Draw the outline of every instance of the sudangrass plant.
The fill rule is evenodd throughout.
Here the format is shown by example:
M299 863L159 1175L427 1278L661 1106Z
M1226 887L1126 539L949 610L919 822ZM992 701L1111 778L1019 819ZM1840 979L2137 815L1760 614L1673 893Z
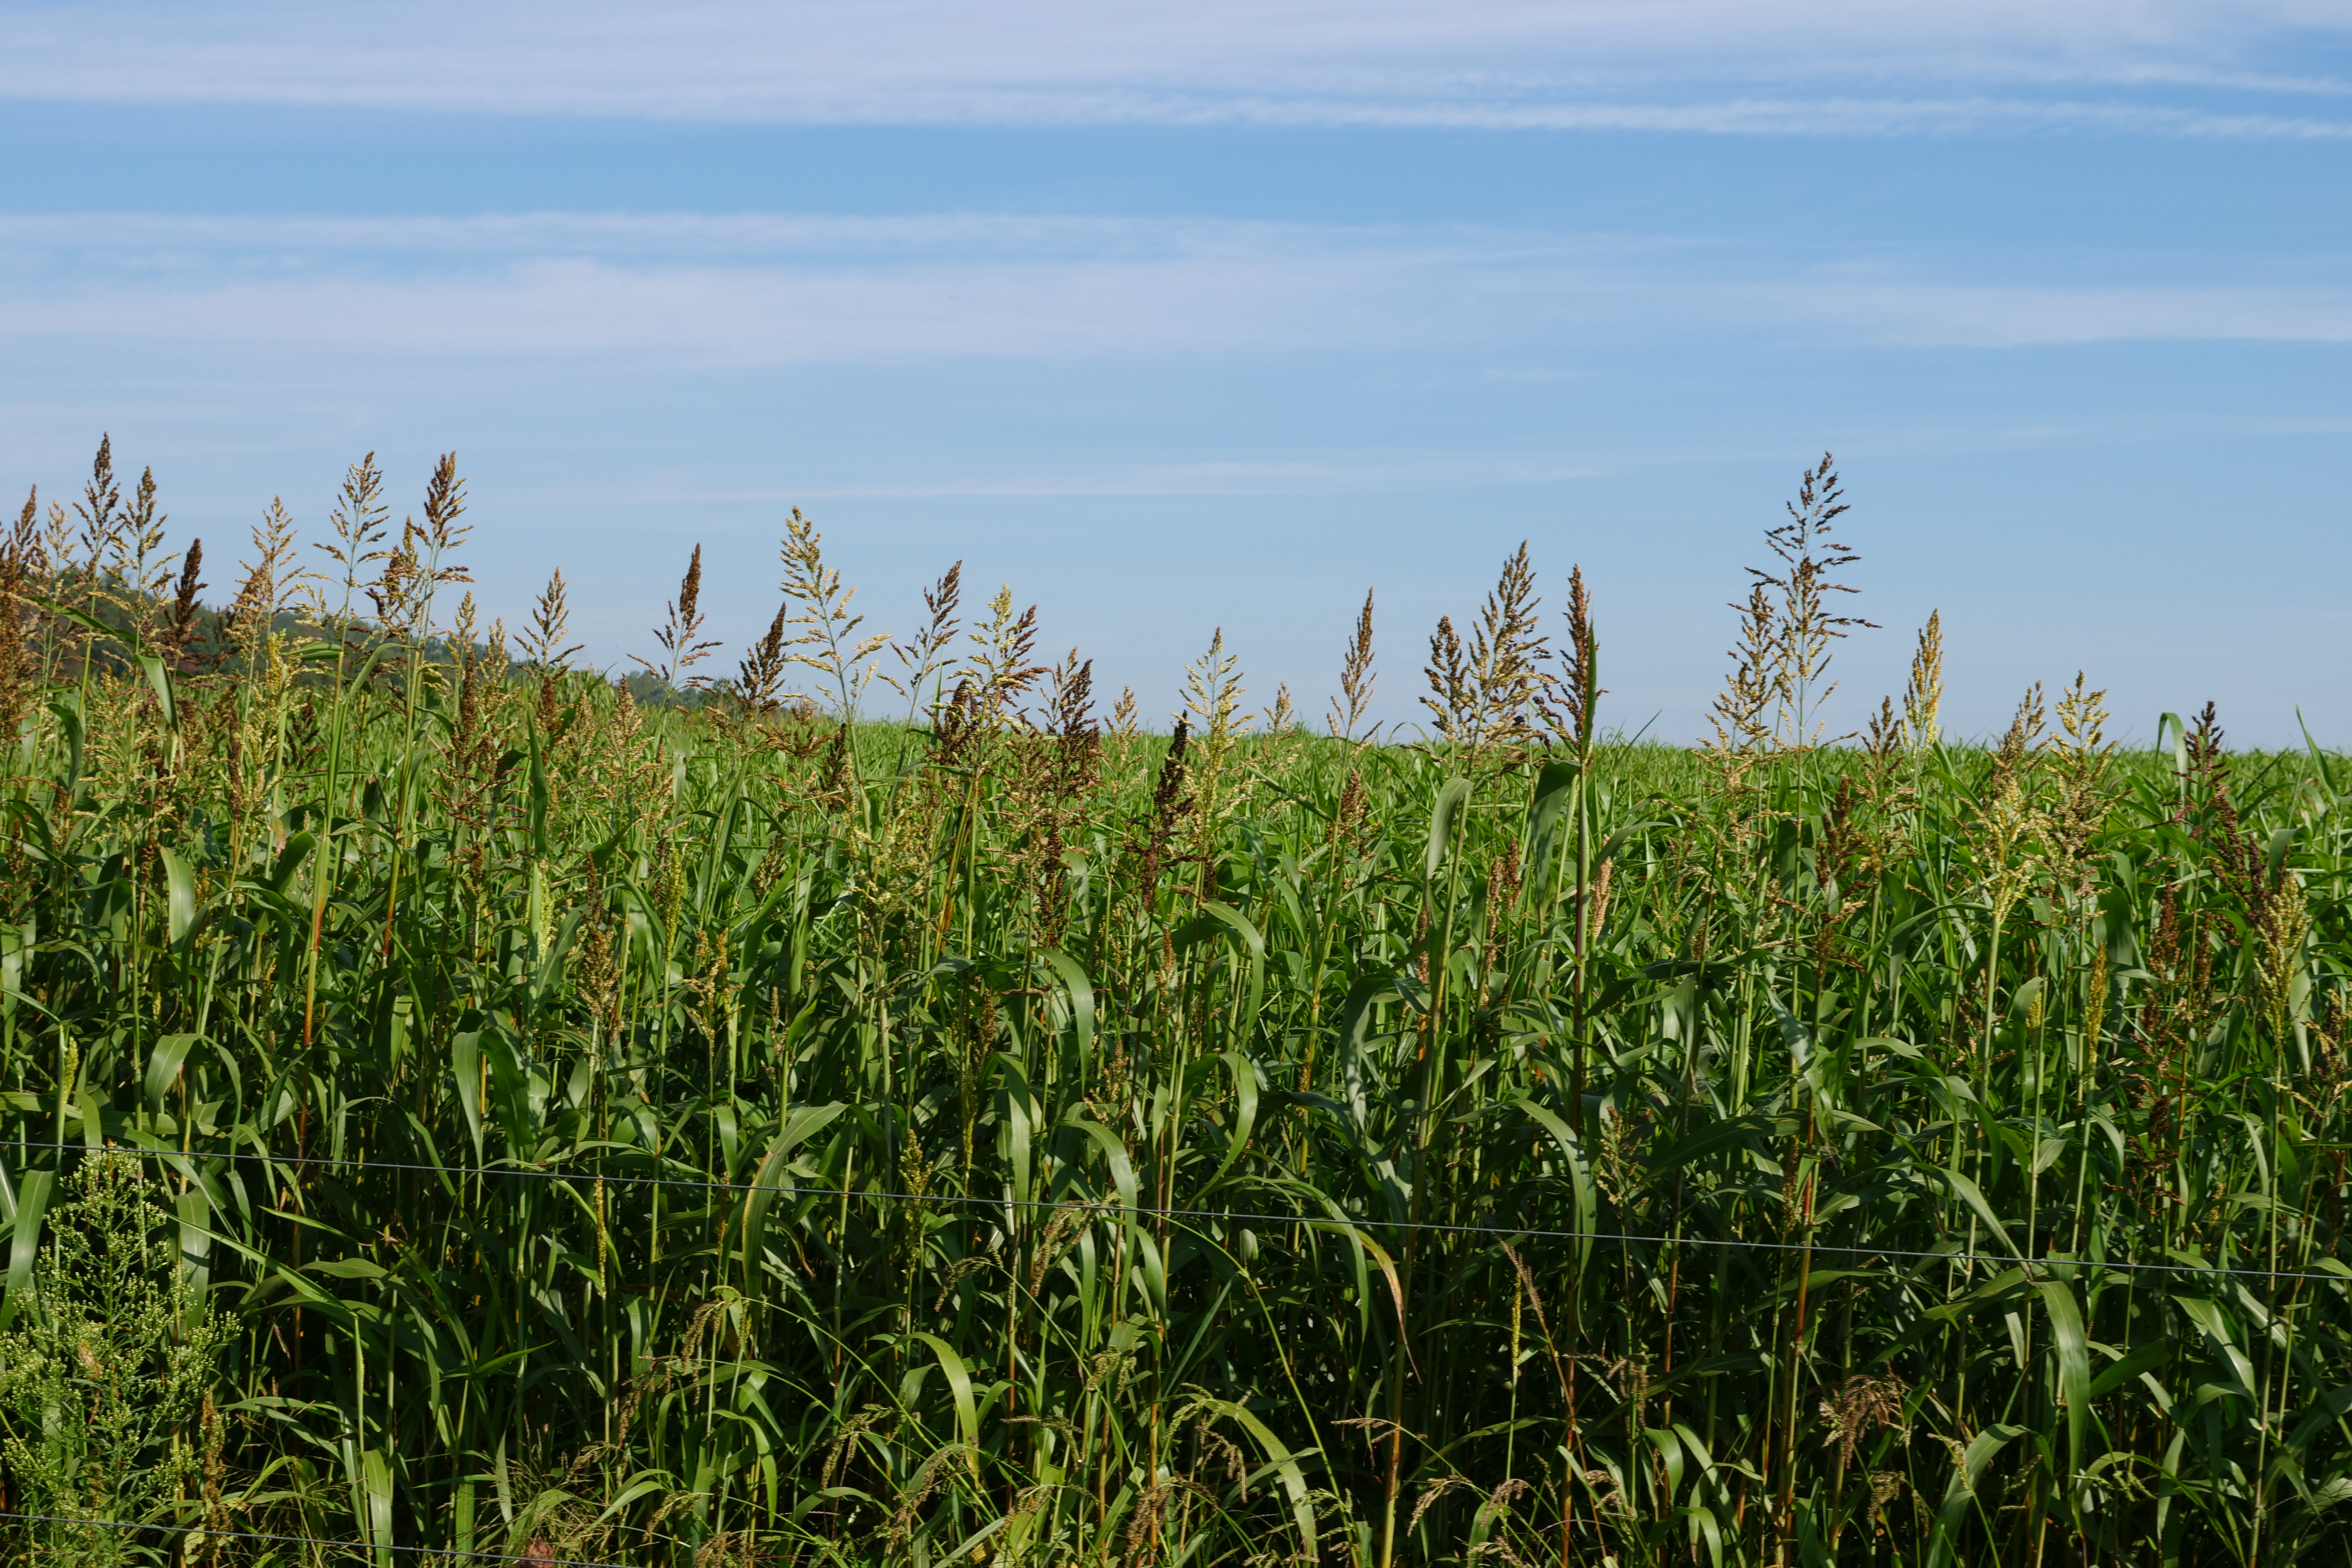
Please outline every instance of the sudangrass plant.
M2229 752L2211 710L2139 752L2110 746L2097 692L2029 698L1997 746L1943 737L1939 631L1861 742L1820 739L1844 550L1825 460L1748 598L1710 747L1623 743L1603 727L1600 616L1576 577L1554 639L1524 550L1478 613L1431 640L1425 734L1371 739L1372 605L1347 645L1330 737L1248 709L1222 636L1189 672L1172 734L1144 733L1131 692L1097 725L1089 665L1046 653L1008 592L967 627L953 572L902 644L871 635L804 517L783 540L783 605L731 683L703 682L698 548L646 678L620 685L572 667L560 574L518 647L456 592L464 494L448 461L395 546L373 463L353 469L322 584L309 581L275 508L228 612L161 596L152 484L126 509L104 464L75 516L27 504L0 566L0 715L10 747L0 933L0 1191L12 1237L3 1315L32 1322L64 1193L106 1148L133 1152L174 1206L176 1332L217 1363L207 1405L169 1405L174 1485L101 1519L143 1550L197 1562L393 1562L390 1546L647 1564L869 1563L2275 1563L2343 1560L2352 1486L2352 1276L2343 1254L2347 828L2338 756ZM41 1549L39 1442L22 1399L7 1406L11 1537Z

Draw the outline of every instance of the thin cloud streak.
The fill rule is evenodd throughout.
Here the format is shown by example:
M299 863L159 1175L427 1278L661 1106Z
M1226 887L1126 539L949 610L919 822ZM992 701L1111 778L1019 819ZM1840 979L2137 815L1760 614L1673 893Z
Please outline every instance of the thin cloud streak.
M2013 348L2134 341L2352 342L2352 280L2263 281L2109 279L2065 283L1924 276L1865 257L1810 257L1667 237L1544 235L1465 227L1361 227L1131 219L535 214L508 217L231 220L122 215L0 218L0 335L227 343L269 352L362 352L392 357L635 358L724 366L966 359L1201 358L1444 347L1572 353L1590 347L1723 334L1885 348Z
M139 271L161 264L247 258L298 263L307 253L454 258L567 254L708 258L714 256L906 258L1154 256L1329 247L1336 234L1374 238L1386 249L1442 247L1447 235L1464 236L1452 247L1493 250L1527 237L1470 228L1358 226L1349 228L1253 220L966 213L874 216L794 213L604 212L538 211L510 214L339 216L197 215L135 213L0 214L0 260L71 255L74 266Z
M1485 447L1436 450L1305 450L1284 456L1118 462L1073 458L1044 467L1013 461L966 461L916 477L884 480L830 477L820 458L788 487L700 486L691 479L667 475L655 487L543 485L535 496L542 506L597 509L734 509L845 500L895 501L1345 496L1549 487L1636 472L1785 460L1784 446L1734 435L1696 441L1611 446L1604 451ZM2123 416L2011 425L1979 423L1915 430L1877 429L1844 446L1851 458L1874 461L2017 452L2056 447L2120 447L2188 440L2352 435L2352 419L2231 417L2200 416ZM845 471L864 472L862 461L852 458Z
M264 2L190 7L121 0L16 11L0 21L0 48L15 65L0 94L110 102L263 103L453 111L816 122L1272 124L1654 130L1761 136L2088 129L2151 135L2343 136L2341 121L2256 107L2143 100L2179 91L2307 99L2352 93L2352 82L2326 68L2352 47L2352 21L2321 0L2229 5L2200 0L2086 0L2073 5L1990 0L1959 6L1926 0L1470 0L1443 8L1408 0L1201 0L1190 5L1024 0L982 8L928 0L678 5L656 10L591 0L323 7Z
M1861 137L2087 131L2195 140L2335 142L2352 138L2352 121L2255 113L2227 113L2135 104L2012 99L1740 99L1693 103L1402 103L1329 100L1197 100L1092 105L1095 118L1104 122L1389 129L1524 131L1632 131L1769 137Z

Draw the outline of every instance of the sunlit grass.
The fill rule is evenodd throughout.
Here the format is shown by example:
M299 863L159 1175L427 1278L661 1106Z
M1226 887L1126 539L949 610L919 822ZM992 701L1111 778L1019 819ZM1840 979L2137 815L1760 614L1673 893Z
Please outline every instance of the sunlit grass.
M560 581L520 640L454 604L462 493L445 466L416 531L395 542L367 468L353 471L325 583L298 583L290 536L268 533L225 624L175 586L105 477L51 528L30 507L9 556L0 697L13 751L0 956L10 1318L79 1299L35 1243L59 1173L107 1142L143 1150L195 1294L234 1326L206 1412L180 1423L163 1521L346 1541L709 1568L722 1563L2265 1563L2343 1560L2352 1479L2352 1273L2343 1263L2347 816L2336 755L2230 753L2210 717L2118 752L2086 686L1983 747L1939 738L1934 651L1862 740L1817 742L1837 547L1785 531L1705 750L1608 739L1597 606L1547 637L1522 559L1479 616L1385 679L1435 693L1421 744L1368 741L1369 605L1332 739L1245 705L1221 648L1193 667L1181 734L1142 734L1003 598L966 626L949 579L896 648L867 644L805 522L786 540L786 611L725 689L691 709L646 705L568 662ZM128 1494L45 1483L12 1456L8 1508L110 1516ZM206 1562L361 1561L360 1552L144 1537ZM704 674L691 579L664 623L664 687ZM16 1416L15 1439L70 1459L83 1429ZM1796 521L1826 531L1835 482L1817 474ZM68 1369L79 1401L142 1397Z

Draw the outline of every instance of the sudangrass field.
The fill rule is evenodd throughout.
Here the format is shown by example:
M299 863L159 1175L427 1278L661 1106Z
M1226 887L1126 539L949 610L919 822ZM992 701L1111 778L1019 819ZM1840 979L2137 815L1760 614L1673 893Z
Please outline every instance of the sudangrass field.
M463 584L463 487L446 460L411 521L392 522L373 464L356 467L315 552L273 508L224 610L205 606L198 560L165 559L152 485L117 483L105 453L79 504L28 504L0 563L0 731L9 745L0 919L0 1399L5 1550L31 1563L819 1564L2289 1564L2352 1558L2352 1270L2345 1266L2347 763L2329 752L2231 752L2210 710L2125 752L2088 684L2028 696L1993 744L1943 738L1938 627L1920 631L1909 689L1844 739L1820 727L1837 639L1860 628L1826 460L1762 542L1706 745L1630 744L1608 722L1601 607L1513 558L1490 597L1405 653L1333 627L1336 699L1309 731L1283 691L1252 710L1221 637L1184 676L1179 714L1099 694L1005 593L968 612L955 572L887 628L860 621L806 519L786 521L778 618L723 682L698 607L699 552L632 683L572 667L560 576L520 632L482 624ZM1421 726L1373 731L1373 683L1427 698Z

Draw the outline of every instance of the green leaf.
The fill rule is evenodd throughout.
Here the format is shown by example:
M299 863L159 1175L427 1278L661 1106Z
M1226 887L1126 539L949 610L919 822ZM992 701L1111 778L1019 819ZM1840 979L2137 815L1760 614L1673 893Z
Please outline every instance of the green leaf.
M1557 842L1559 825L1573 796L1580 775L1580 765L1571 760L1545 763L1535 782L1527 817L1525 861L1529 869L1526 895L1528 909L1548 909L1557 876L1559 858Z
M570 949L588 912L576 908L568 911L541 955L533 978L531 994L534 1005L554 994L562 982Z
M1300 1532L1301 1554L1309 1562L1315 1559L1318 1532L1309 1489L1296 1454L1255 1414L1243 1404L1202 1395L1198 1403L1243 1427L1259 1446L1276 1472L1290 1500L1294 1522Z
M1123 1143L1111 1130L1082 1115L1073 1113L1067 1122L1092 1140L1104 1152L1120 1203L1131 1222L1138 1203L1138 1183L1132 1162Z
M166 1036L157 1041L150 1053L144 1085L146 1103L150 1110L161 1112L165 1098L177 1077L191 1048L205 1037L184 1033Z
M1212 1181L1221 1180L1246 1149L1255 1126L1259 1102L1258 1071L1255 1063L1239 1051L1224 1051L1218 1056L1231 1076L1235 1096L1235 1119L1223 1156Z
M481 1164L485 1157L483 1089L483 1060L480 1050L480 1034L478 1030L455 1033L451 1039L451 1068L455 1088L471 1137L476 1165Z
M373 1545L390 1545L393 1536L394 1492L390 1469L381 1450L370 1448L362 1455L361 1472L364 1493L367 1541Z
M1037 1167L1033 1157L1034 1131L1041 1120L1041 1106L1018 1061L1008 1055L999 1055L999 1081L1002 1097L1000 1103L1003 1114L1004 1151L1013 1200L1017 1205L1032 1203Z
M772 1207L789 1180L791 1154L799 1145L834 1121L847 1108L842 1101L793 1108L771 1142L755 1173L743 1212L741 1260L746 1289L754 1292L765 1248L766 1234Z
M2101 1371L2091 1382L2088 1392L2094 1401L2105 1396L2128 1382L2163 1363L2172 1352L2172 1346L2161 1338L2150 1340L2137 1346L2113 1363Z
M979 1418L970 1373L961 1355L944 1340L934 1334L919 1331L911 1336L932 1351L949 1381L961 1441L977 1447L979 1441Z
M2091 1417L2092 1387L2085 1331L2071 1286L2062 1279L2043 1278L2035 1281L2055 1337L2060 1373L2060 1392L2068 1417L2069 1478L2081 1473Z
M58 719L68 745L68 754L64 783L65 793L70 797L78 790L82 770L85 741L85 729L79 693L68 691L59 694L48 703L49 711Z
M1201 906L1202 912L1230 928L1234 934L1239 937L1249 953L1254 956L1262 956L1265 950L1265 941L1254 923L1239 911L1225 904L1213 900L1203 900Z
M1096 1019L1095 993L1087 973L1075 959L1056 948L1041 949L1037 955L1060 982L1068 999L1081 1071L1091 1062Z
M1671 1502L1681 1491L1685 1462L1680 1437L1673 1430L1662 1428L1645 1428L1643 1435L1657 1450L1663 1461L1665 1473L1664 1500Z
M1450 847L1459 815L1472 790L1471 780L1457 777L1446 781L1438 792L1433 804L1429 826L1424 870L1425 880L1433 882Z
M305 860L316 843L316 837L307 830L289 837L279 853L266 883L272 892L282 893L294 873Z
M1653 1178L1690 1163L1721 1147L1744 1141L1786 1138L1798 1130L1796 1121L1752 1115L1715 1121L1693 1131L1648 1161L1647 1171Z
M145 646L135 631L128 627L118 627L89 613L39 595L25 595L24 601L36 605L53 616L97 634L121 641L136 654L145 652Z
M1532 1100L1523 1099L1515 1103L1553 1137L1568 1167L1573 1192L1578 1270L1580 1277L1591 1258L1597 1224L1597 1199L1591 1171L1577 1136L1555 1112Z
M1956 1170L1942 1169L1935 1174L1971 1209L2011 1257L2022 1257L1979 1188L1970 1177Z
M210 1258L212 1240L212 1206L204 1184L193 1183L175 1201L180 1257L190 1289L187 1327L194 1328L204 1321L210 1285Z
M179 727L179 717L173 680L163 658L154 654L140 653L137 659L156 696L167 728L175 731Z
M529 731L529 767L527 778L527 823L533 860L544 861L550 858L547 824L551 796L551 787L545 765L544 749L536 723L532 722Z
M1958 1535L1987 1467L2004 1446L2029 1432L2024 1426L1996 1423L1981 1431L1967 1447L1963 1460L1956 1468L1939 1510L1927 1558L1928 1568L1947 1568L1953 1561Z
M1354 983L1342 1008L1339 1035L1341 1080L1355 1134L1367 1137L1370 1106L1365 1063L1369 1051L1376 1005L1400 998L1398 991L1390 977L1368 976Z
M2300 1452L2307 1448L2314 1438L2352 1412L2352 1383L2330 1390L2308 1406L2285 1445L2289 1449Z
M182 946L196 925L197 909L193 873L185 859L173 848L165 847L159 853L166 872L167 892L167 923L168 942L174 949Z
M24 1173L19 1185L6 1279L6 1298L0 1301L0 1328L5 1328L16 1316L31 1284L42 1223L53 1191L55 1177L51 1171L37 1170Z

